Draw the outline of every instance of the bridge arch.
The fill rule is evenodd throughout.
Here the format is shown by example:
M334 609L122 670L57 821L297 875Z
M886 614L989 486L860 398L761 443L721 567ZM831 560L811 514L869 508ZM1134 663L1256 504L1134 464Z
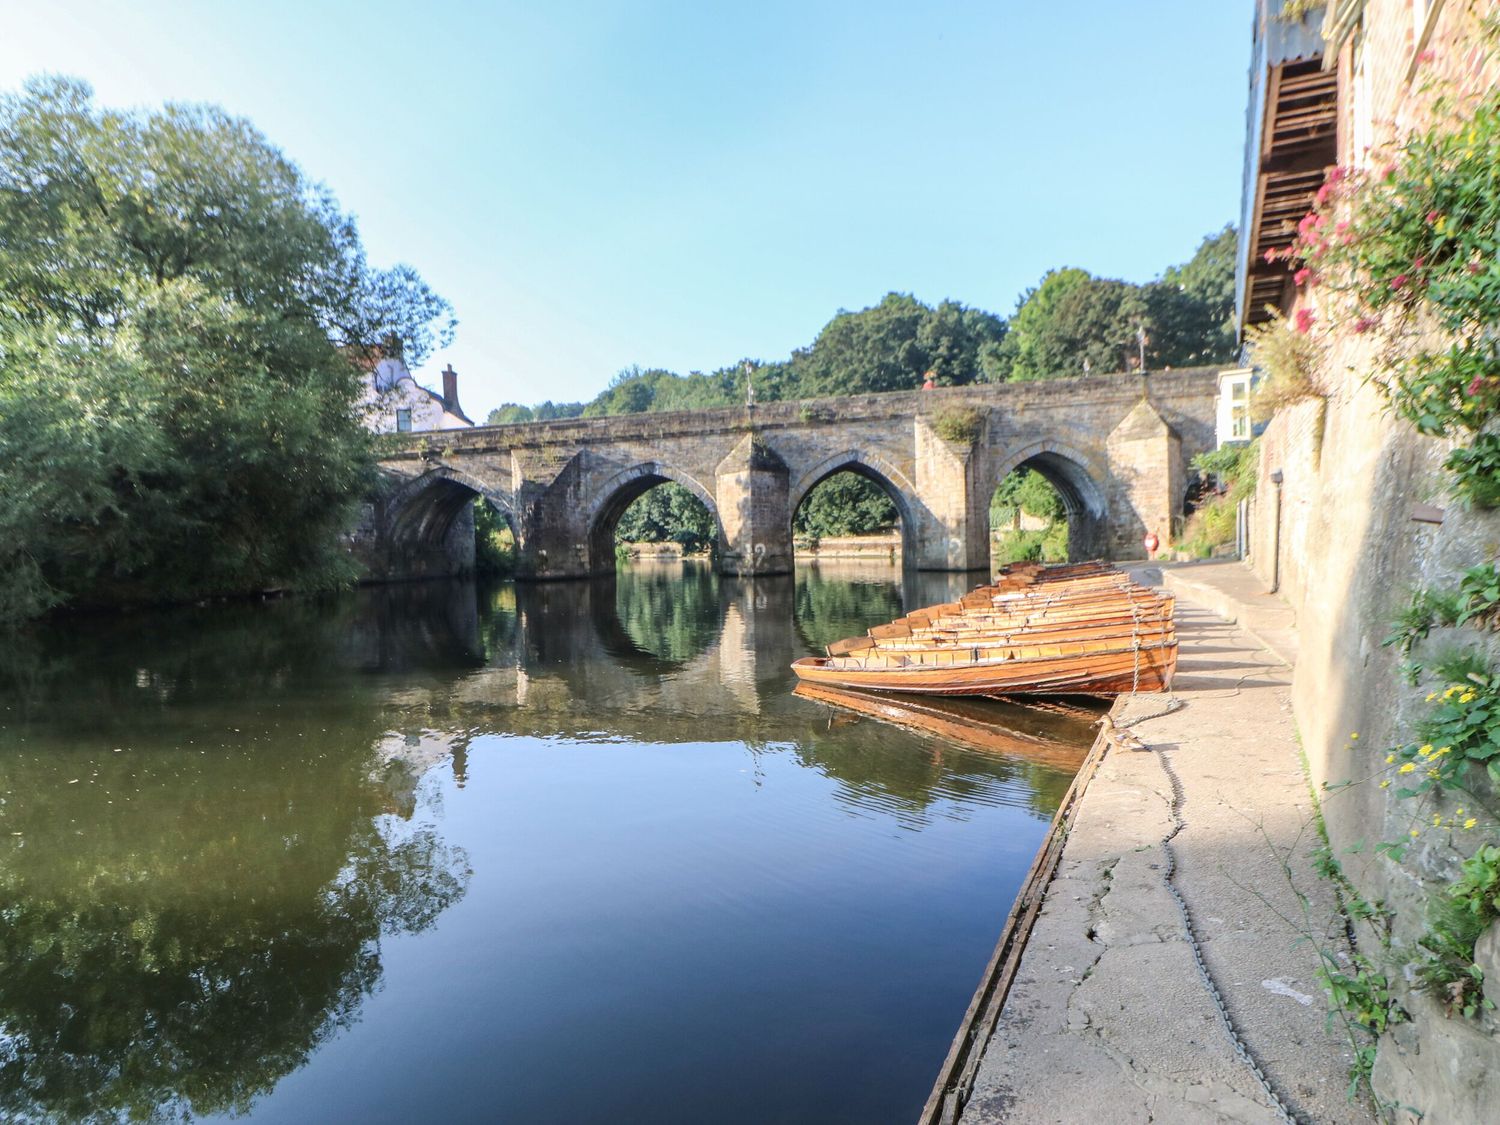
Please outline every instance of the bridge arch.
M901 524L903 564L908 567L914 566L917 559L918 506L915 500L918 491L908 477L884 457L863 448L850 448L826 458L801 474L791 487L788 498L788 519L794 519L804 500L820 483L839 472L851 471L871 480L889 496L896 507Z
M600 484L594 491L594 498L586 513L589 560L595 574L613 573L615 569L614 534L620 518L637 499L660 484L675 483L685 488L704 504L713 522L716 550L723 551L725 544L723 526L714 496L691 475L657 461L648 461L636 464L615 474Z
M385 539L389 556L387 564L394 563L405 576L442 575L469 572L474 567L474 541L471 508L476 501L486 503L509 524L519 543L520 533L512 497L477 477L445 465L435 465L415 477L405 479L385 495L383 502Z
M1070 560L1076 561L1107 556L1108 550L1108 500L1105 482L1108 476L1093 457L1066 443L1046 438L1004 455L997 461L991 484L994 489L1011 473L1020 469L1032 469L1040 473L1056 490L1063 504L1068 524L1068 550ZM983 509L988 520L988 504Z

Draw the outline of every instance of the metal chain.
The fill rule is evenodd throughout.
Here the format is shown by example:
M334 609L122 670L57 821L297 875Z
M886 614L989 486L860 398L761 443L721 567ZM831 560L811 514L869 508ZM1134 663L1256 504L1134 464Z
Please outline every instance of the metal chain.
M1192 953L1198 974L1214 1005L1220 1023L1235 1053L1255 1077L1275 1111L1286 1125L1302 1125L1303 1120L1293 1111L1265 1073L1234 1025L1226 1003L1207 966L1188 905L1175 884L1177 864L1171 841L1186 826L1181 814L1184 795L1182 785L1165 752L1157 749L1156 756L1171 787L1172 797L1169 809L1173 825L1161 842L1165 860L1163 882L1179 909L1187 943Z
M1141 653L1140 636L1140 620L1138 607L1132 596L1130 603L1133 631L1133 662L1134 666L1131 696L1138 694Z
M1181 917L1185 940L1192 953L1197 973L1215 1008L1218 1019L1236 1055L1254 1076L1271 1105L1285 1125L1302 1125L1302 1119L1295 1114L1267 1076L1236 1028L1225 1001L1205 961L1190 910L1175 881L1177 862L1171 842L1186 825L1181 813L1184 797L1181 781L1165 752L1157 749L1156 757L1169 783L1172 795L1169 811L1173 825L1160 842L1165 859L1163 877L1164 885L1176 904ZM1117 734L1115 744L1141 750L1152 749L1137 736L1124 733L1140 723L1172 713L1185 705L1168 690L1163 708L1119 723L1112 716L1106 720ZM1138 609L1132 603L1132 615L1135 633L1135 676L1130 695L1133 701L1138 695L1140 654Z

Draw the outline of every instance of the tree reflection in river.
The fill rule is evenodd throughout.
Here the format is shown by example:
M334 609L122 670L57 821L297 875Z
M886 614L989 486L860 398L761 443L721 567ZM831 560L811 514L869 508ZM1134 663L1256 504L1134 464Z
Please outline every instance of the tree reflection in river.
M348 640L359 619L345 604L290 604L79 623L71 650L58 633L42 636L30 650L26 691L3 693L7 721L0 734L0 1118L7 1120L139 1120L244 1110L351 1019L379 978L381 935L424 929L464 892L469 876L465 854L446 845L433 825L388 814L398 799L373 771L382 730L376 693L357 690L357 673L332 697L310 687L324 667L349 660ZM356 667L379 657L380 647L361 647Z
M1065 772L957 748L791 697L788 664L826 634L847 635L901 611L896 582L843 582L827 573L753 582L625 567L615 581L476 589L458 582L363 591L350 597L208 607L57 622L0 655L0 1119L133 1120L245 1112L358 1018L384 974L382 939L427 930L468 893L471 859L446 837L441 779L464 776L472 756L531 739L711 749L739 741L752 758L779 755L834 780L845 807L915 827L995 803L1023 806L1045 819L1069 781ZM1088 731L1052 717L1016 712L1015 721L1040 736L1081 743Z

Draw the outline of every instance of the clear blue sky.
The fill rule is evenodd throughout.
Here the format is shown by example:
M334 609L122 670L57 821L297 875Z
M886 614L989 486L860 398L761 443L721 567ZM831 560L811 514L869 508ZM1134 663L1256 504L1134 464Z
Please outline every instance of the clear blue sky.
M862 309L893 289L1007 313L1048 268L1069 265L1139 282L1190 256L1200 239L1237 214L1252 9L1250 0L975 0L971 2L531 3L119 0L0 0L0 88L13 91L27 75L48 70L89 80L106 106L153 106L165 100L209 101L249 118L357 215L372 262L409 261L457 308L458 339L418 373L428 383L451 360L471 416L506 401L589 398L628 364L706 371L748 357L777 359L809 341L838 308Z

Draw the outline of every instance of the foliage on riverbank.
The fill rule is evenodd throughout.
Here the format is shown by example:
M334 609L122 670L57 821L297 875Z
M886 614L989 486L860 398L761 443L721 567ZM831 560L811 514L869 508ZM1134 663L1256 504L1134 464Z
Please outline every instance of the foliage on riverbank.
M1204 479L1213 481L1212 489L1187 519L1179 546L1193 557L1210 558L1215 547L1235 542L1238 504L1254 493L1258 461L1258 441L1227 445L1194 457L1192 468Z
M513 531L509 523L481 498L474 503L475 541L475 573L483 577L506 578L515 575L517 556L517 547Z
M1055 487L1040 473L1034 470L1024 469L1011 472L992 493L989 513L992 532L992 560L997 566L1020 561L1064 562L1068 559L1069 531L1064 504ZM1041 528L1021 528L1021 514L1046 522Z
M451 327L448 307L409 267L370 268L352 219L250 124L209 106L169 106L157 112L120 113L97 108L87 85L45 77L0 100L0 575L0 624L14 624L57 606L187 598L286 586L319 587L347 581L352 566L340 540L370 479L369 442L357 416L358 377L351 355L372 343L395 338L416 361Z

